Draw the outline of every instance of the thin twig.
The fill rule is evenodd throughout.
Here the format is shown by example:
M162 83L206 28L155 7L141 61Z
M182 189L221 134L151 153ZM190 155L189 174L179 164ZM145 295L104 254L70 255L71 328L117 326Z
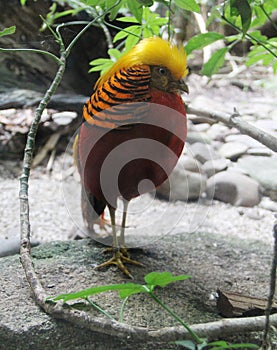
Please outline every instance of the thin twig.
M50 87L41 101L36 111L35 117L28 134L24 155L23 164L23 170L20 179L20 191L19 195L20 203L20 213L21 235L21 245L20 249L21 261L28 281L35 296L36 302L43 307L46 294L35 272L30 254L30 227L29 214L28 185L30 170L33 157L33 153L36 135L40 119L43 112L55 91L61 80L65 69L65 51L61 53L59 69Z
M270 22L272 26L273 26L275 30L277 30L277 26L275 22L270 16L265 9L263 2L260 6L261 9Z
M187 110L188 114L192 114L205 116L216 120L222 122L227 125L237 128L241 132L253 138L269 148L275 152L277 152L277 138L245 121L241 118L237 112L233 114L228 114L223 112L213 111L208 110L200 108L196 108L188 106Z
M58 64L60 63L60 59L56 56L50 52L38 49L34 49L18 48L10 48L12 49L6 48L0 48L0 52L26 52L37 53L47 55L54 59Z

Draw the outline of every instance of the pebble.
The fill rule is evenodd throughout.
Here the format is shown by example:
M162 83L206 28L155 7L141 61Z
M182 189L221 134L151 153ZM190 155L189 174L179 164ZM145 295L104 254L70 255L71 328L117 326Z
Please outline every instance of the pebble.
M178 163L180 163L184 168L185 169L192 172L201 173L203 172L202 168L202 164L198 161L190 156L185 154L184 153L180 159L179 159Z
M70 124L72 120L74 120L78 116L76 112L70 111L62 111L64 112L60 112L54 113L52 115L52 119L59 125L66 125Z
M217 173L208 179L207 184L206 193L208 198L213 198L237 206L241 206L252 207L258 204L261 199L259 183L253 179L245 175L238 173L234 176L234 172L226 171Z
M228 142L224 144L223 144L221 148L219 149L219 153L224 157L228 159L235 160L242 155L247 151L249 147L246 145L242 143L236 142Z
M273 155L273 151L272 151L269 149L265 147L252 147L254 148L249 148L246 153L246 154L250 155L259 156L264 156L268 157L272 155Z
M224 158L220 158L213 160L209 160L204 163L202 167L202 169L208 177L210 177L216 173L220 172L221 171L226 170L230 162L230 161Z
M276 212L277 214L277 203L272 200L271 199L267 197L263 197L259 205L261 208L272 211L272 212Z
M226 135L229 131L229 128L226 126L219 123L218 123L211 125L211 126L208 131L207 129L207 134L211 139L219 141L224 141L224 139Z

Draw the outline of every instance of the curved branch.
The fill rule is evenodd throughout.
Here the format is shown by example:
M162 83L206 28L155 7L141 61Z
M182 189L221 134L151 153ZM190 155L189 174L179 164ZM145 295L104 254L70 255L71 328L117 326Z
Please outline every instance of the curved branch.
M249 136L258 141L269 148L275 152L277 152L277 138L266 132L243 120L237 112L233 114L229 114L222 112L211 111L206 109L196 108L188 106L187 111L188 114L193 114L205 116L216 120L228 125L237 128L241 132Z
M83 311L73 309L63 304L59 303L55 305L46 303L42 306L46 312L57 318L66 320L96 332L100 332L104 334L115 336L120 338L127 337L132 341L163 342L192 339L191 335L183 326L167 327L155 330L151 330L147 328L133 326L108 319L98 318L92 317L87 313ZM208 323L191 325L190 327L199 337L210 338L223 337L238 333L244 333L256 331L263 331L266 317L264 316L259 316L257 317L222 319L223 320ZM270 324L273 326L277 326L277 314L275 314L270 316Z

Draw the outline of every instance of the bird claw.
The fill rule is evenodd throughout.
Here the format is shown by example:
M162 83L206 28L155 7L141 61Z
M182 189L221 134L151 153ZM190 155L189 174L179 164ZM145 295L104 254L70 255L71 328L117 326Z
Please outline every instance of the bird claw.
M125 247L122 247L118 249L112 248L108 248L104 251L107 252L113 252L113 256L107 261L97 266L97 269L111 265L115 265L126 275L130 278L133 279L133 277L124 264L125 263L133 264L134 265L143 267L145 265L135 260L130 259L130 255Z

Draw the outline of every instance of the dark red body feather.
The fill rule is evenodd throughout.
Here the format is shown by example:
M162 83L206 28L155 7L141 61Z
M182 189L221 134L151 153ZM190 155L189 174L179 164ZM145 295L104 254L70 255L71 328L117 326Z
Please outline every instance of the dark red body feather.
M126 128L108 130L86 123L82 124L79 135L79 156L81 175L86 192L94 195L97 199L116 208L116 201L119 195L129 201L143 192L147 192L152 189L148 187L138 189L139 183L145 179L150 180L156 188L163 183L174 168L183 148L186 135L186 119L184 105L179 95L172 93L167 93L156 90L150 90L152 108L144 117L143 122L126 126ZM107 167L103 169L103 163L115 150L120 145L121 151L106 162ZM159 107L155 104L163 105L177 111L177 113L166 108ZM157 152L153 149L148 149L152 144L157 146ZM156 160L146 159L148 153ZM116 171L119 163L121 171ZM164 149L161 144L165 145Z

